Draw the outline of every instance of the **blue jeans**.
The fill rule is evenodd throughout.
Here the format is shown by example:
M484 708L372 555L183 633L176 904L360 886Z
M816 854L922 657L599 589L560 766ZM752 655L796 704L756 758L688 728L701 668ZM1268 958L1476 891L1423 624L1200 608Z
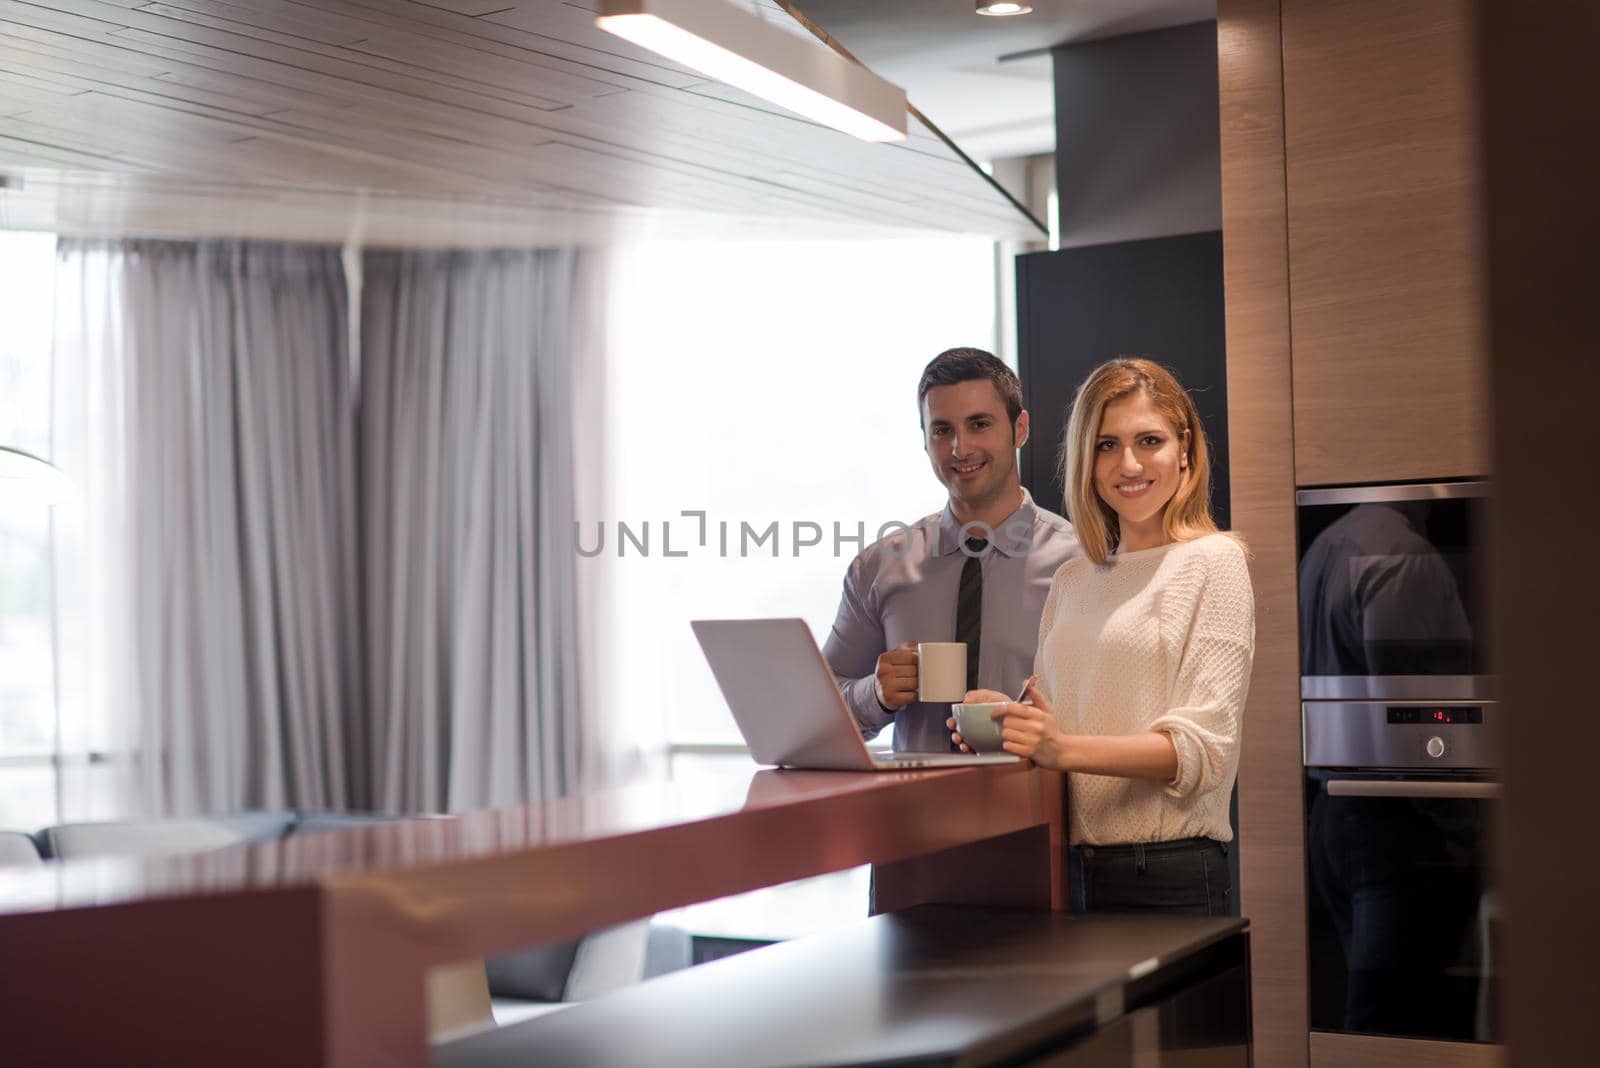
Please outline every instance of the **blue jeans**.
M1187 914L1221 916L1233 914L1233 891L1225 844L1206 838L1189 838L1175 841L1107 846L1074 846L1068 858L1072 912L1134 912L1152 910Z

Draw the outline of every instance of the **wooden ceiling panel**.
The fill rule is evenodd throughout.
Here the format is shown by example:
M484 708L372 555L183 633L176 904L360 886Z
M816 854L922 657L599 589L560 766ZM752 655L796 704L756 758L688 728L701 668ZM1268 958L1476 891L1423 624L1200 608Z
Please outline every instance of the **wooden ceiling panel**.
M62 144L41 145L18 136L0 136L0 156L13 162L14 166L45 171L68 170L91 170L108 168L117 162L115 158L98 152L80 151ZM19 196L11 190L0 191L0 228L53 229L46 220L54 216L46 216L44 220L34 221L34 217L8 212L8 198Z
M215 206L231 195L242 205L292 205L295 233L315 230L320 212L327 240L345 240L354 230L397 242L437 243L453 234L472 244L495 232L569 240L642 232L814 228L819 234L884 228L1033 237L1038 226L938 134L911 118L908 141L883 146L861 142L656 57L595 28L592 4L554 0L158 0L0 0L0 169L21 173L25 190L0 189L0 225L49 225L79 233L111 222L119 232L171 232L185 217L173 205L199 194L209 210L194 212L193 229L210 234L229 217ZM743 0L810 47L827 48L775 0ZM420 202L435 203L443 221L424 225L405 217Z
M618 55L613 45L622 46L621 40L593 30L593 14L567 5L526 4L519 8L509 8L474 19L452 14L409 0L391 0L378 10L367 0L330 0L329 6L345 11L360 10L386 25L412 27L418 32L499 55L533 54L641 82L677 88L704 82L704 76L649 53L634 57Z
M142 10L128 14L145 17L124 35L141 42L164 36L222 54L245 56L278 65L291 72L304 71L347 81L387 93L405 93L471 105L479 99L496 99L511 105L539 110L555 110L570 105L564 100L536 95L518 82L478 80L435 71L375 54L303 40L257 27L238 26L202 14L166 5L151 5L166 8L167 14L159 17Z
M548 96L567 104L627 91L626 78L610 74L597 67L591 67L525 50L521 56L507 56L470 45L412 34L386 32L356 43L351 50L362 54L379 56L439 74L484 81L492 85L521 85L542 96Z
M510 5L499 0L432 0L432 5L448 11L474 17L492 13Z
M236 73L289 89L300 89L328 99L346 101L357 106L373 108L411 102L496 114L517 120L528 118L539 110L487 96L437 91L435 87L401 77L379 78L376 85L370 77L346 78L302 66L268 60L181 38L127 28L111 38L143 53L203 68L225 76Z
M264 31L282 39L298 39L310 43L341 47L357 44L370 36L371 27L361 21L328 14L308 5L273 3L268 0L249 6L217 0L168 0L141 4L138 10L182 21L198 21L202 24L254 36Z

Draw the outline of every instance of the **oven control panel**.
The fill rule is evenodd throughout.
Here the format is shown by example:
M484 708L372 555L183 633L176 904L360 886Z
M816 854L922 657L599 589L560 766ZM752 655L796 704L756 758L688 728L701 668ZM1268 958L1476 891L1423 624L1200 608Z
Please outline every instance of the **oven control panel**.
M1304 763L1307 767L1477 770L1500 767L1497 739L1497 705L1493 702L1456 703L1394 702L1331 702L1309 701L1302 704Z

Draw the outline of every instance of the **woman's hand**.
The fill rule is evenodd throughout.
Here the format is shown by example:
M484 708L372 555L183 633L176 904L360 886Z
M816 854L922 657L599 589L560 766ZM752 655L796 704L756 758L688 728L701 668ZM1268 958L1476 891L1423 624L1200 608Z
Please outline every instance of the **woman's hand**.
M1009 702L1005 708L996 712L997 719L1003 715L1003 750L1027 759L1040 766L1055 770L1065 770L1068 736L1057 728L1053 707L1034 681L1030 680L1023 694L1030 703L1024 704Z
M962 700L963 705L976 705L976 703L999 702L1010 702L1011 698L993 689L970 689ZM974 750L962 737L962 732L955 730L955 716L945 716L944 726L950 727L950 742L954 742L956 747L964 753L970 753Z
M984 689L976 689L968 692L964 698L962 703L972 704L977 703L1010 703L1010 697L997 691ZM953 717L947 717L946 724L951 731L951 741L964 753L974 752L958 732L956 721Z
M953 717L947 717L946 724L951 732L951 740L958 748L961 753L972 753L973 751L965 741L956 729L956 721Z

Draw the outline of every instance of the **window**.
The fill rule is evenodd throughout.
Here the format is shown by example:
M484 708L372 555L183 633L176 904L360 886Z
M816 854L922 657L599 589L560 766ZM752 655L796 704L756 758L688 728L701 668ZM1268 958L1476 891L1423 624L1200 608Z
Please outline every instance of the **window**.
M602 544L611 594L605 662L620 666L605 682L609 729L657 739L672 749L672 774L698 778L721 774L747 776L753 765L687 622L693 618L800 616L821 643L831 628L847 563L889 522L910 523L943 507L945 496L923 451L914 391L922 368L939 351L962 344L995 350L995 245L981 238L817 243L662 243L629 247L618 254L606 398L608 494ZM858 871L722 903L723 923L700 905L690 923L695 929L769 937L817 929L820 914L865 914L864 872ZM592 552L601 533L593 517L580 517L579 547Z
M119 313L118 294L107 286L104 298L92 304L85 299L86 278L58 272L54 235L0 232L0 391L0 443L52 460L72 483L67 499L50 507L0 489L0 827L30 830L60 822L133 815L137 757L132 726L121 718L130 678L117 636L122 625L111 593L124 563L118 553L119 539L102 503L119 454L115 421L85 398L83 348L89 337L101 337Z
M55 690L51 511L48 506L17 499L0 486L0 827L30 830L57 821L60 809L56 759L59 737ZM48 458L51 454L51 353L53 314L54 236L0 231L0 349L0 444Z
M741 740L687 625L695 617L801 616L821 641L832 624L845 566L887 521L909 523L942 507L945 498L923 452L914 391L922 367L935 353L958 344L995 347L993 243L981 239L796 244L652 244L630 248L619 265L607 399L608 499L604 548L614 590L612 644L629 670L616 682L620 701L660 710L662 732L671 744L737 743ZM600 532L593 520L580 522L580 544L593 551Z

